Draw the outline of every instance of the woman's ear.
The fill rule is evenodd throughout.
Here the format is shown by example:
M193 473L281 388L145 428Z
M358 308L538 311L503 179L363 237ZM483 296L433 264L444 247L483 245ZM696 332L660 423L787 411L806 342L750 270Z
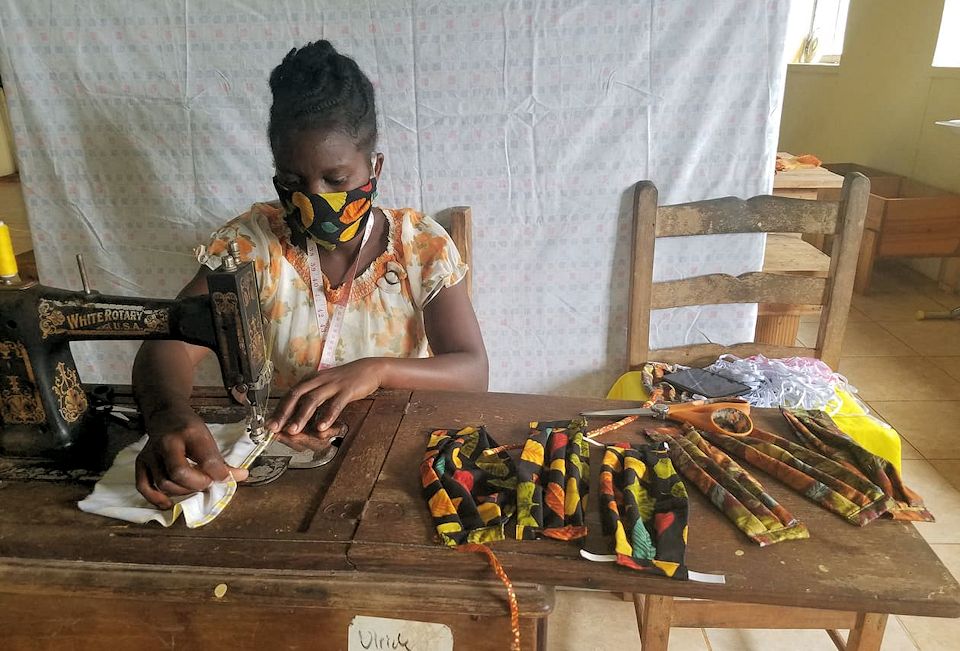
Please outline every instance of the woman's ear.
M379 178L382 170L384 159L383 153L378 152L373 154L372 163L374 175L379 181Z

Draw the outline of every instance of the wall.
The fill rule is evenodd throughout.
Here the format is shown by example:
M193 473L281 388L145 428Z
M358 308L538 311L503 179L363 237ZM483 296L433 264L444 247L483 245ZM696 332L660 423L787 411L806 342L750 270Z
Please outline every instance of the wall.
M960 68L935 68L931 66L940 24L943 0L904 2L897 0L851 0L842 60L839 66L789 65L780 132L780 150L795 153L813 153L827 162L855 162L911 177L935 186L960 193L960 132L935 125L935 121L960 117ZM922 260L915 265L927 274L936 277L940 261Z
M370 75L377 89L385 167L378 188L383 206L408 206L430 211L454 205L471 205L474 219L474 299L490 358L492 390L601 396L625 368L632 187L641 178L655 181L665 204L728 195L751 196L771 188L784 73L781 65L788 6L782 2L669 0L455 0L267 0L47 3L30 0L0 0L0 70L8 100L40 277L46 284L77 288L74 253L83 253L92 286L106 294L172 295L192 276L198 263L190 251L220 225L256 200L273 199L271 155L265 137L269 71L292 47L314 38L329 37ZM656 248L655 279L760 269L764 238L748 235L661 239ZM650 322L654 347L706 342L733 343L752 339L756 306L726 305L656 311ZM89 382L128 382L134 346L93 342L73 345L82 379Z

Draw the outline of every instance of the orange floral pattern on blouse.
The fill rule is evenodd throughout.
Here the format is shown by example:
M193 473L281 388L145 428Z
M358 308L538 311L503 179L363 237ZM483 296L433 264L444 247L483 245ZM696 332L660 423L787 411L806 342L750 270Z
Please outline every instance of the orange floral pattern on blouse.
M354 282L335 356L337 366L366 357L427 357L429 352L423 321L423 309L442 288L454 285L464 279L467 269L447 232L434 220L410 209L382 209L388 221L388 240L386 249ZM273 204L257 203L250 210L229 222L213 234L205 252L212 257L203 261L213 269L231 238L239 243L241 260L255 262L269 354L274 364L274 387L285 390L317 369L323 343L317 327L306 252L291 243L289 230L280 209ZM331 288L324 276L325 297L330 315L342 289Z

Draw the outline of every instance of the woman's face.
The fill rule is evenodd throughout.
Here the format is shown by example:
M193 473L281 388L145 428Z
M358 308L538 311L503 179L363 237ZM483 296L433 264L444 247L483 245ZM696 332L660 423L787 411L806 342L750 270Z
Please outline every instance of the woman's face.
M378 176L382 165L382 154L377 154L372 168L370 155L356 145L352 138L336 130L305 130L284 136L274 149L277 183L293 191L314 194L348 191L363 186L374 175Z

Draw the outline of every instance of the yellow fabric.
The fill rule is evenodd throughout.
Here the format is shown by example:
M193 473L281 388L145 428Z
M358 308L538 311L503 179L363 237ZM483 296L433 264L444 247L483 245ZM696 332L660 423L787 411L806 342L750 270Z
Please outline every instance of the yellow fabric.
M897 470L902 474L901 459L901 438L897 431L892 427L878 418L866 413L860 405L851 394L845 391L838 391L841 401L841 410L832 418L840 430L855 440L865 449L893 463Z
M841 402L841 407L838 413L832 417L839 429L848 435L869 451L891 462L901 473L901 440L896 430L881 420L867 413L850 393L842 390L838 392ZM642 374L638 371L629 371L619 377L607 394L607 399L644 401L648 399L648 394L642 382Z
M630 371L620 376L608 392L607 398L613 400L630 400L643 401L647 400L649 396L643 384L641 371Z

